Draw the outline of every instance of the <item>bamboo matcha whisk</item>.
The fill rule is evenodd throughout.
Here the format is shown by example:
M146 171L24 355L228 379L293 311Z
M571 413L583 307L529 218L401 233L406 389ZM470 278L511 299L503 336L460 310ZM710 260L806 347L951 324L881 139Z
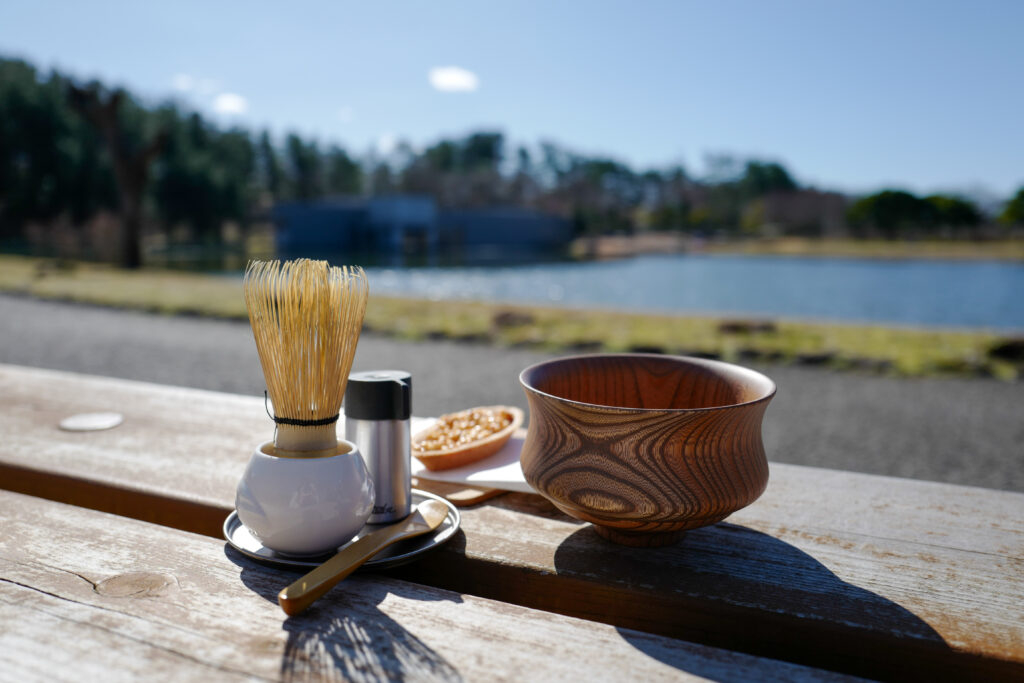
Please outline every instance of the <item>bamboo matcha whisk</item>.
M332 267L325 261L301 259L292 261L254 261L249 264L244 277L244 296L276 423L274 444L276 455L314 457L334 451L337 443L336 426L366 308L368 288L364 271L358 267Z

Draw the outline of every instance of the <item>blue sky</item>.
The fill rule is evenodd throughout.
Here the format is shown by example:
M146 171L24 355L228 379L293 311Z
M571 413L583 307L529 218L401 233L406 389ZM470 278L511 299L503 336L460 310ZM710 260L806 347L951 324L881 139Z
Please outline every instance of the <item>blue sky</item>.
M724 153L782 160L802 182L854 192L894 185L918 191L987 189L1003 197L1024 183L1024 1L927 2L899 1L717 2L337 2L25 2L0 4L0 54L123 85L155 101L174 96L227 124L298 131L361 153L405 139L417 146L479 128L500 129L515 143L553 139L581 152L606 154L640 167L679 163L699 176L707 153Z

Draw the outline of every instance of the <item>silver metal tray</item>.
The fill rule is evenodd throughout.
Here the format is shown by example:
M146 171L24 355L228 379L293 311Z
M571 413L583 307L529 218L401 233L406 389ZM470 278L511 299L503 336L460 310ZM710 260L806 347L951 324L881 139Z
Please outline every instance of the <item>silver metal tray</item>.
M432 499L444 503L448 509L447 517L434 532L398 542L384 549L364 564L363 569L383 569L407 563L445 543L455 534L460 525L461 519L457 508L443 497L417 489L412 489L412 502L413 506ZM223 526L224 537L235 550L259 562L285 568L304 570L318 566L331 557L336 550L320 556L296 557L282 555L262 545L239 520L236 511L232 511L226 519ZM375 525L367 524L353 539L338 549L339 550L361 537L387 525Z

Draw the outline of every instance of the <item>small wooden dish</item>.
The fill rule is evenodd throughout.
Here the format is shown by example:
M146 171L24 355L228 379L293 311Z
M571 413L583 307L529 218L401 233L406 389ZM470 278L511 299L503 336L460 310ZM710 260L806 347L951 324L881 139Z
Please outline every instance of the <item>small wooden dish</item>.
M425 452L416 452L415 447L417 442L421 440L435 428L434 426L417 433L412 440L413 449L412 453L429 471L438 471L456 468L482 460L498 452L509 440L522 423L524 416L523 411L513 406L498 405L475 408L469 410L487 409L511 414L512 422L501 430L481 439L454 448Z

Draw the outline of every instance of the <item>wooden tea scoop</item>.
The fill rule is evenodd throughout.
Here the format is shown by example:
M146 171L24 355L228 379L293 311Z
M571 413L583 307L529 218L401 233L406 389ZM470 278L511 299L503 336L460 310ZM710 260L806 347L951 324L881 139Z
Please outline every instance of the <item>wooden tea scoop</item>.
M299 614L336 584L353 572L382 549L398 541L427 533L436 529L447 517L448 507L438 500L428 500L418 505L413 513L401 521L371 533L350 544L324 563L280 591L277 601L288 616Z

